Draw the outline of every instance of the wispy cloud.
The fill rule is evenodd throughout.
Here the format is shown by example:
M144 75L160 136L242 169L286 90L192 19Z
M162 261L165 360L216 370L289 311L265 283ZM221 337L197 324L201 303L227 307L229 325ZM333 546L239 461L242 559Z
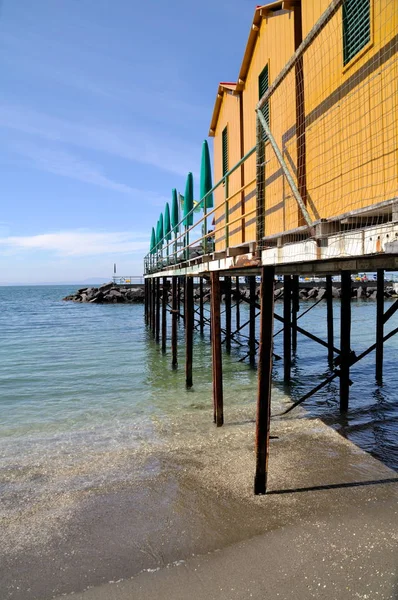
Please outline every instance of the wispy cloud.
M18 252L44 251L48 253L52 253L62 257L81 257L86 256L142 253L148 249L149 239L141 233L121 232L101 232L79 229L80 230L63 231L27 236L12 236L0 238L0 255L2 249L8 254Z
M125 184L114 181L104 175L98 167L90 163L84 161L69 153L55 149L45 147L30 143L16 143L11 146L18 154L28 159L29 165L43 171L70 178L86 183L106 188L123 193L132 194L142 194L143 192Z
M164 206L168 198L162 195L152 191L139 189L120 182L115 181L104 175L101 168L94 164L83 160L72 154L49 146L45 146L27 142L16 142L10 146L13 151L27 160L29 166L40 170L79 181L131 195L136 198L149 204L156 206Z
M2 105L0 109L0 127L14 130L46 139L117 156L131 161L150 165L169 172L184 176L195 167L198 161L198 149L182 141L174 139L163 139L155 134L137 130L128 132L116 129L91 126L54 117L25 108Z

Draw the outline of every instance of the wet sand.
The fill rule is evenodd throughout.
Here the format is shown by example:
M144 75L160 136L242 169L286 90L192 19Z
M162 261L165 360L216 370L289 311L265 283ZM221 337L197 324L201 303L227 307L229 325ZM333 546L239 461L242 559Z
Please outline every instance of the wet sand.
M269 494L260 498L252 495L254 467L254 410L252 406L244 409L227 410L226 426L217 430L211 423L209 410L184 415L184 430L179 422L158 424L159 443L141 450L130 449L116 456L108 453L79 467L90 483L72 491L67 484L54 500L40 498L6 514L1 532L3 550L0 571L1 598L17 600L68 597L81 599L202 598L397 598L398 514L398 475L317 420L289 419L272 421ZM125 476L111 480L98 476L106 463L122 470ZM87 475L91 468L97 475L95 481ZM57 471L52 476L68 479Z

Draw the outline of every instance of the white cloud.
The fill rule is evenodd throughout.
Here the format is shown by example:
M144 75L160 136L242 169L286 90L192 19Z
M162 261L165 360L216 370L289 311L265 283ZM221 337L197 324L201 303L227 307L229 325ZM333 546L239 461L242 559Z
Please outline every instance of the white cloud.
M194 171L199 159L200 148L175 139L162 139L161 134L135 130L125 131L114 128L108 128L89 126L73 121L68 121L20 107L15 107L4 105L0 107L0 127L7 128L43 138L109 154L135 162L150 165L162 170L184 176L190 171Z
M48 253L54 253L58 256L67 257L76 257L101 255L130 254L137 253L144 254L149 248L149 238L143 234L128 232L98 232L80 229L82 230L61 231L53 233L40 234L31 236L12 236L0 238L0 255L2 248L8 254L15 252L21 252L44 251Z
M99 168L92 164L81 160L75 156L69 153L45 147L30 143L16 143L11 147L19 154L29 159L29 164L41 170L87 183L114 190L122 193L135 194L142 192L125 184L114 181L106 177Z

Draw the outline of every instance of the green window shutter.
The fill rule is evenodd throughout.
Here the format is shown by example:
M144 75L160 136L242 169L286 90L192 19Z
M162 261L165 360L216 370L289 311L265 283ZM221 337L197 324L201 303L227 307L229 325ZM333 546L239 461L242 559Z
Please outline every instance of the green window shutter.
M226 126L222 132L222 169L223 177L228 171L228 127Z
M343 7L343 58L345 66L370 40L370 0L345 0Z
M269 85L269 79L268 66L267 64L261 73L260 72L259 79L259 100L261 99L268 89ZM267 124L269 125L269 101L267 101L261 109L261 111L265 119ZM263 136L263 140L265 141L268 139L264 131Z

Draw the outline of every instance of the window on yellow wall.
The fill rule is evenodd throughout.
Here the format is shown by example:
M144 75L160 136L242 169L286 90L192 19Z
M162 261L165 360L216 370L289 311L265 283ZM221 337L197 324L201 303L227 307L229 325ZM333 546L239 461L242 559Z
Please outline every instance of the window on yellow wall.
M370 0L345 0L343 7L343 60L345 65L353 59L360 51L365 46L370 42Z
M269 79L268 64L262 71L259 76L259 100L261 99L268 89L269 85ZM268 101L262 106L261 111L265 119L267 124L269 125L269 103ZM263 134L263 140L266 141L267 137L264 131Z
M224 177L228 171L228 162L229 164L228 155L228 126L226 126L222 132L222 172Z

